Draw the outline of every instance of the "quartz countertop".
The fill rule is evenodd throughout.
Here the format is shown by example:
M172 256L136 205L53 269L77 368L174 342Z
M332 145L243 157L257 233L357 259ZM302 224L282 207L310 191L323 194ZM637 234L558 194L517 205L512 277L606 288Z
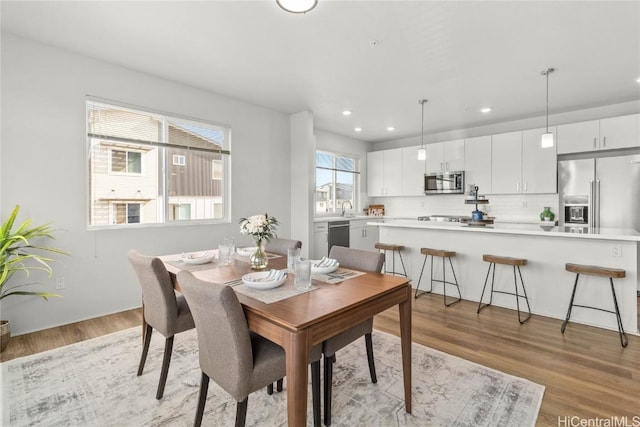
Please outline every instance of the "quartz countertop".
M381 227L393 227L423 229L429 229L446 230L466 232L516 234L568 238L631 241L636 241L640 242L640 232L632 229L606 228L602 228L590 229L588 233L576 233L563 230L557 226L549 231L544 231L539 225L539 223L531 224L500 222L494 224L490 226L470 226L465 224L445 222L422 221L406 219L396 219L391 221L387 220L384 222L372 222L368 225L377 225Z

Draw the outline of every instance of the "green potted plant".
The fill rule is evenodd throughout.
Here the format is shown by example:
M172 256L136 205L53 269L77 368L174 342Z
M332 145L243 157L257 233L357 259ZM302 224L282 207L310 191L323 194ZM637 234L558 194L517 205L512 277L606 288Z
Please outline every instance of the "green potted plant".
M48 224L33 226L28 218L18 226L14 228L15 221L21 206L16 205L9 218L4 221L0 230L0 300L10 296L38 296L46 300L50 297L59 297L60 295L53 293L31 290L27 288L38 283L23 283L18 280L18 276L13 277L17 274L28 278L32 271L46 271L51 278L53 270L49 263L53 261L47 254L59 254L68 255L69 253L61 249L38 244L44 240L54 240L53 231ZM0 320L0 351L4 350L10 338L10 325L8 320Z

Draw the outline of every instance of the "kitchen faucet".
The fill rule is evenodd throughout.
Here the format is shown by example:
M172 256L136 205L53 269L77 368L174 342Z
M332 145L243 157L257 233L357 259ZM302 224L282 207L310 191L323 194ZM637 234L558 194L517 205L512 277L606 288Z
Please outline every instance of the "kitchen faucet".
M343 202L342 207L342 215L344 218L345 214L345 204L348 203L350 209L353 209L352 203L348 200L347 200Z

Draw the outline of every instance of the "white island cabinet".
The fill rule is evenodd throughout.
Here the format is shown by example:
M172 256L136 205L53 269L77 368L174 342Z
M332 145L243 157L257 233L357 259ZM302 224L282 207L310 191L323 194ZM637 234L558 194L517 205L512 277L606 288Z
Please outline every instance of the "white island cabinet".
M580 234L555 231L544 232L538 225L506 224L497 224L493 227L472 227L451 223L435 223L413 220L398 220L377 224L380 229L379 242L404 244L403 259L413 287L417 287L417 282L424 259L420 252L421 247L427 247L457 251L453 262L463 299L477 302L480 298L488 266L482 259L483 254L525 258L529 261L521 270L533 314L560 319L565 319L576 274L565 271L565 263L584 264L623 269L627 272L624 278L614 280L617 297L625 332L638 335L637 312L637 291L640 287L638 273L640 233L634 230L601 229L591 234ZM586 275L581 275L575 303L613 309L610 287L606 278ZM605 312L577 308L572 311L571 321L618 331L615 315ZM513 291L513 270L507 266L498 266L495 272L495 290ZM494 294L493 304L516 310L515 297L508 295ZM434 263L435 275L441 275L441 263ZM421 287L428 287L425 277L429 277L428 269L423 276ZM442 293L442 284L434 286L434 293ZM517 323L517 316L515 312L513 321Z

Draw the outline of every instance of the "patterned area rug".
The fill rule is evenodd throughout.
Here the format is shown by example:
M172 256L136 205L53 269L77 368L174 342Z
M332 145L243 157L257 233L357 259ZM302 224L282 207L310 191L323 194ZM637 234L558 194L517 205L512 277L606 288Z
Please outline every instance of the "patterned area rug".
M194 417L200 379L195 332L191 331L176 336L173 356L163 400L157 401L155 395L161 365L163 338L155 332L143 376L135 376L141 348L140 328L133 328L121 332L8 362L2 363L2 426L192 426ZM373 337L378 383L371 384L363 338L338 353L334 374L333 426L534 426L544 391L544 387L524 379L508 375L414 343L412 348L413 386L413 415L404 412L402 375L399 338L375 330ZM261 390L249 396L247 426L286 426L286 392L267 395L266 391ZM235 402L212 381L210 385L203 425L232 426L235 415ZM309 389L309 425L311 425L311 394Z

